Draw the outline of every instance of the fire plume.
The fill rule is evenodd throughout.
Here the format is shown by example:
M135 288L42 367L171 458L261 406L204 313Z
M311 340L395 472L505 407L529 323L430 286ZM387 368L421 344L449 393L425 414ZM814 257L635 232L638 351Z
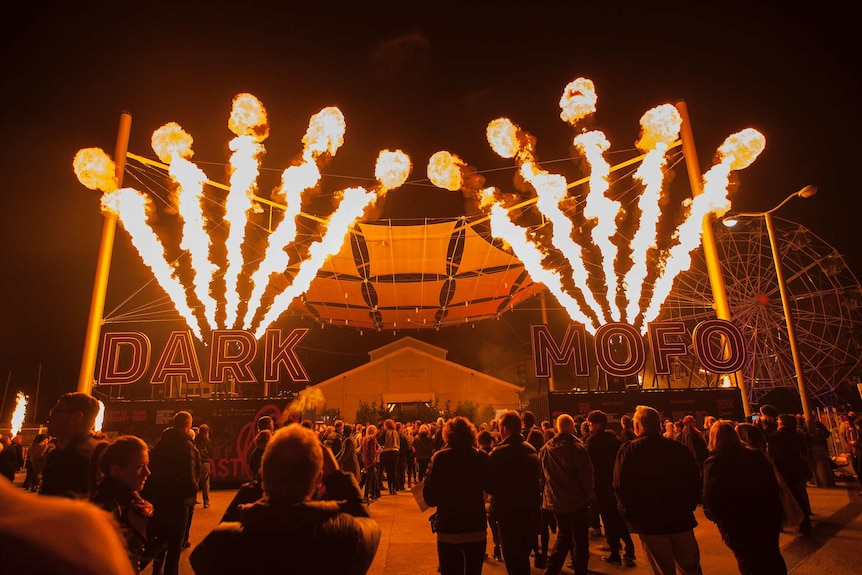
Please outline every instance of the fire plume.
M110 193L103 194L101 201L103 209L116 214L120 222L130 235L144 262L152 271L157 281L169 296L176 309L198 339L203 339L197 319L188 305L184 287L175 275L175 271L166 260L164 246L149 224L147 214L152 205L149 197L131 188L123 188Z
M276 321L289 306L293 299L306 291L320 268L329 256L339 250L350 228L374 200L376 195L360 187L345 190L340 204L329 220L326 231L321 240L310 245L308 258L301 263L292 284L276 296L255 333L256 338L262 337L267 326Z
M385 192L391 189L397 188L403 185L409 175L412 168L410 158L401 150L392 151L388 150L383 150L379 153L375 168L375 177L380 185L380 195L385 194Z
M562 120L573 125L583 118L596 112L597 96L593 82L585 78L578 78L567 85L559 103L561 110L560 116Z
M765 147L765 139L761 133L753 129L747 129L728 137L718 149L720 162L712 167L703 177L703 192L687 202L689 206L689 215L677 229L675 235L680 242L671 247L662 272L655 282L654 291L649 305L644 313L643 325L658 317L662 304L669 294L676 276L691 266L691 252L701 244L702 223L705 216L711 213L718 217L723 216L732 206L727 196L730 172L748 167Z
M259 308L271 274L284 273L289 263L289 258L285 250L296 238L297 231L296 218L301 211L302 193L317 186L321 176L318 164L321 160L320 156L326 153L333 157L343 143L345 128L344 117L338 108L327 107L311 117L306 133L302 139L304 146L301 163L287 168L282 174L281 184L274 195L285 199L285 215L276 228L268 238L264 257L257 269L251 274L252 293L249 298L243 322L244 329L249 329Z
M116 175L116 167L112 159L101 148L86 148L78 151L73 160L73 168L77 178L87 188L104 192L114 192L118 187L118 181Z
M193 276L194 292L203 305L207 327L216 326L217 303L210 293L210 286L217 267L210 259L211 239L207 232L203 209L205 173L188 159L193 155L192 147L193 137L172 121L155 131L151 140L153 150L161 160L169 165L169 175L178 187L176 197L178 212L183 222L180 247L189 253Z
M99 404L99 410L95 419L93 428L95 432L100 433L102 430L104 420L105 410L105 404L100 400L98 400Z
M439 151L432 155L429 159L427 170L427 174L430 181L436 186L451 191L455 191L460 190L463 184L462 169L466 164L458 156L445 151Z
M602 258L602 266L605 276L607 301L610 309L610 317L615 321L620 321L620 312L616 302L616 275L614 264L618 249L610 239L616 232L615 218L621 209L620 203L605 196L610 186L608 179L610 167L603 154L611 146L603 132L593 131L578 135L574 140L574 145L582 151L590 165L591 171L589 182L589 190L584 208L584 217L596 221L591 233L593 241L599 248Z
M10 434L13 438L19 435L25 420L28 401L28 397L24 393L19 391L16 396L16 405L11 418L10 425L11 429Z
M634 321L640 310L640 300L644 281L648 272L647 261L648 250L657 244L658 225L661 214L660 203L668 148L678 137L682 120L676 108L668 103L648 111L641 117L642 135L636 146L647 154L633 177L643 183L644 189L639 198L638 205L641 215L636 232L631 242L632 253L631 258L632 266L624 277L623 282L627 300L626 317L630 322Z
M494 152L504 158L514 158L519 151L521 146L518 140L518 129L508 118L499 118L489 123L486 130L487 139L491 146Z
M225 245L227 250L227 267L224 277L226 285L225 292L225 326L232 329L235 325L240 298L237 287L238 279L244 263L242 251L248 214L253 208L253 197L259 172L259 161L265 150L261 144L268 134L265 109L255 97L249 94L241 94L234 98L232 112L228 123L230 130L237 136L228 144L232 152L230 159L230 190L227 197L224 217L229 229Z

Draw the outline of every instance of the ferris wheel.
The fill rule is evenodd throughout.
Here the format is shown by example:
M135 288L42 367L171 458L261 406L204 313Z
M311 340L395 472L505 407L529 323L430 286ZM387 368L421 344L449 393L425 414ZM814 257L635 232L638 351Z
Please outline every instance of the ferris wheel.
M862 358L862 292L859 282L835 249L802 225L773 217L776 242L778 247L806 385L813 405L835 405L837 389L858 383ZM798 388L769 238L763 218L742 219L731 229L716 223L714 230L732 321L742 330L747 346L743 375L749 385L749 401L755 405L769 392L778 388ZM714 318L713 298L702 248L692 254L692 268L678 276L672 293L663 306L661 320L684 320L690 328L702 320Z

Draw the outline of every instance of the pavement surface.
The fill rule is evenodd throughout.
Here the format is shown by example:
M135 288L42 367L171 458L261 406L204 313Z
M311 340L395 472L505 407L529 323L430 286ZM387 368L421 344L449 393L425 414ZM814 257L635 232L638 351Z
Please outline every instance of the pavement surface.
M789 572L798 575L840 575L859 574L862 544L862 497L856 495L860 485L854 481L849 484L842 481L832 488L809 487L809 494L814 512L812 536L803 536L797 533L781 533L780 544ZM383 529L381 542L370 571L369 575L432 575L437 573L436 536L430 531L428 517L433 510L422 512L408 490L394 495L385 494L371 505L371 513ZM694 530L700 547L703 571L707 574L731 574L739 572L732 554L721 541L717 528L698 509L696 513L699 526ZM193 547L217 524L224 510L234 495L234 490L212 491L210 509L196 507L190 538ZM591 539L590 573L616 575L625 573L635 575L652 573L635 535L638 558L636 567L621 567L604 563L599 559L603 553L596 548L604 543L604 539ZM485 562L483 574L506 574L504 564L489 557ZM186 550L181 559L180 574L193 575ZM489 531L488 540L488 555L493 551ZM542 569L532 568L533 575L542 573ZM564 567L563 574L573 573L570 568ZM150 567L142 573L152 574Z

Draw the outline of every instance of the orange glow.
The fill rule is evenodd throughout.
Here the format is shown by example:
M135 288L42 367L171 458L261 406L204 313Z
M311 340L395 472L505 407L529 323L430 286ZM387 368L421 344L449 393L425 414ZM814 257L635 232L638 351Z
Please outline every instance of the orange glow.
M399 187L403 185L410 173L412 167L410 159L403 151L399 150L394 151L384 150L379 153L375 168L375 177L381 185L380 193Z
M100 148L86 148L78 151L73 160L73 168L77 178L86 188L107 192L111 192L117 189L116 167L112 159Z
M458 156L445 151L439 151L432 155L428 162L427 173L430 181L436 186L451 191L458 191L463 185L462 168L466 165Z
M487 139L493 150L499 155L504 158L513 158L518 152L520 148L517 133L517 128L508 118L499 118L489 123L486 130Z

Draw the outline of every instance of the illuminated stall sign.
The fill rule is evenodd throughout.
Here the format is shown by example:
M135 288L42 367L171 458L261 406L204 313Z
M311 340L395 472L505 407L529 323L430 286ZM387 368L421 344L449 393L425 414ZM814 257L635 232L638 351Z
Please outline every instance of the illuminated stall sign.
M572 322L567 328L562 342L558 345L546 324L535 324L531 326L531 335L535 376L541 378L551 377L552 365L562 366L572 364L575 376L590 376L587 335L584 325ZM745 359L745 349L743 336L740 330L728 320L712 319L698 323L692 334L693 350L698 360L705 369L715 374L728 374L737 372L743 366ZM643 336L633 327L624 323L616 322L603 325L597 330L593 339L596 362L601 370L614 377L629 377L640 373L646 365L646 350ZM687 333L683 321L649 322L647 336L649 341L654 371L656 375L671 375L671 357L687 355L687 345L682 339ZM717 337L721 341L721 346L709 345Z
M130 331L105 333L102 340L102 348L98 371L98 385L127 385L141 380L149 370L152 353L151 342L145 333ZM251 364L258 355L259 345L252 333L244 330L213 330L209 349L209 366L207 382L211 384L226 384L230 375L236 383L245 384L259 382L252 371ZM264 337L263 356L263 381L270 383L278 382L285 371L292 381L305 383L311 381L295 350L300 341L307 335L309 328L294 328L286 338L280 329L267 329ZM163 384L171 377L179 377L192 385L205 383L191 333L187 331L174 331L170 335L155 364L150 380L151 384Z

